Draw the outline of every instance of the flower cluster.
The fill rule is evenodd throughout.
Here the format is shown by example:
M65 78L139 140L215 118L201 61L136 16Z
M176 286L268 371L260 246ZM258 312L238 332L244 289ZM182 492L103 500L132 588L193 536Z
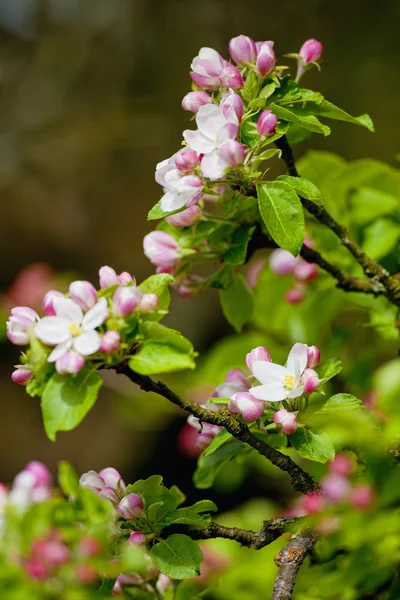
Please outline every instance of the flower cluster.
M30 344L30 349L21 358L21 363L12 374L12 380L19 384L28 384L34 373L34 365L38 363L38 346L45 355L45 362L49 367L47 375L51 375L51 365L61 375L76 374L84 368L88 360L94 362L97 367L117 364L130 346L130 337L139 320L157 311L159 300L156 294L143 292L129 273L125 272L118 275L110 266L103 266L99 272L99 291L89 281L75 281L70 284L68 295L52 289L44 295L42 306L45 316L41 317L30 307L16 307L12 309L7 325L7 337L13 343L19 346Z
M279 276L286 276L291 275L294 281L293 285L285 294L286 301L291 304L296 304L302 302L306 296L308 284L319 276L319 271L316 265L305 260L299 256L295 257L287 251L280 248L273 251L269 257L269 264L272 271ZM303 242L308 247L313 248L313 242L307 236Z

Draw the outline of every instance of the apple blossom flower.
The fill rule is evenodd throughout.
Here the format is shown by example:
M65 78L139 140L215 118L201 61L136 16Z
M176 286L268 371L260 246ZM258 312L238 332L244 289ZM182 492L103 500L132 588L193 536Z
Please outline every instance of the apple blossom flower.
M299 260L299 257L295 257L289 252L283 249L279 248L272 251L269 257L269 264L273 272L278 275L287 275L293 273L294 268L297 264Z
M184 227L192 226L200 221L202 213L201 209L196 205L194 205L187 208L179 213L166 217L166 221L173 226Z
M225 66L226 62L216 50L206 47L200 49L198 56L193 59L191 66L192 70L190 76L197 86L204 88L214 90L220 87L220 81L219 76L222 70Z
M105 332L101 340L101 344L99 350L106 354L111 354L117 351L119 347L121 339L121 336L119 332L114 330L109 330Z
M197 130L184 130L183 136L188 145L196 152L206 155L216 151L225 140L235 138L238 131L238 124L231 122L224 115L220 107L213 104L209 104L201 107L197 113L196 118Z
M12 487L9 496L9 502L20 511L23 512L33 504L39 503L48 500L51 496L52 491L51 489L52 479L51 475L46 466L38 461L31 461L14 479Z
M184 110L191 112L195 114L199 109L202 105L208 104L212 102L212 98L207 92L201 91L197 91L195 92L190 92L186 94L182 101L182 106Z
M131 493L126 496L117 504L116 509L121 516L126 519L134 519L138 517L141 513L143 509L143 502L142 497L135 493Z
M249 37L244 35L240 35L236 37L231 39L228 46L229 53L232 59L235 63L239 65L245 63L252 63L256 61L257 55L257 50L255 42Z
M145 543L146 542L146 538L144 534L140 532L136 531L132 531L128 539L128 543L137 545L141 545Z
M256 398L247 392L238 392L233 395L229 401L228 408L233 414L241 414L243 419L250 422L259 419L263 414L265 407L264 401Z
M307 351L307 368L314 368L319 365L320 359L320 353L319 349L315 346L308 346Z
M304 386L304 393L311 393L320 386L321 382L317 374L314 370L310 368L306 368L302 375L301 381Z
M245 85L239 71L236 66L230 65L226 65L222 70L219 76L222 87L229 88L234 90L242 88Z
M302 282L306 282L314 279L319 276L319 272L318 267L314 264L301 259L297 263L294 268L293 272L294 276L298 281Z
M96 303L98 299L97 292L93 285L87 281L75 281L70 284L69 289L70 295L72 300L78 304L82 309L86 311L93 307Z
M114 294L112 302L112 307L113 313L119 316L126 317L130 315L136 308L138 306L143 294L139 288L135 286L121 286L117 288Z
M235 122L235 118L234 115L236 115L238 124L242 119L244 110L244 106L243 101L240 96L231 89L230 89L228 93L224 94L221 99L220 106L221 111L224 117L230 122Z
M26 385L30 380L33 374L32 370L27 367L23 365L16 365L16 367L11 376L12 382L21 385Z
M258 53L256 61L256 69L258 73L261 77L265 77L273 71L276 62L274 48L273 50L274 42L270 41L267 41L262 43L258 50Z
M118 275L115 270L111 267L107 266L102 266L99 271L100 286L101 290L114 285L121 285L136 284L135 279L132 275L125 271Z
M285 409L281 409L274 414L274 421L277 426L282 429L282 432L289 435L293 434L297 428L297 419L296 415L292 412L288 411Z
M335 503L340 502L346 499L349 495L351 487L349 482L347 478L338 474L332 473L325 476L321 482L321 488L324 494L328 497L331 502Z
M58 358L55 362L55 366L56 370L60 375L71 374L75 374L81 371L85 364L85 359L81 355L74 351L69 351L64 354Z
M187 172L194 170L199 163L199 159L196 153L189 149L187 150L182 150L175 155L175 164L178 170Z
M336 455L334 459L328 464L330 472L347 477L352 473L354 467L352 459L347 455L342 453Z
M255 361L252 365L252 374L262 385L250 388L250 393L257 398L271 402L276 402L291 398L295 398L301 396L304 392L304 386L301 381L301 377L307 365L307 347L305 344L295 343L290 352L285 366L278 365L274 363L266 361Z
M111 467L101 470L98 474L96 471L92 470L86 473L82 474L79 481L81 486L87 489L89 489L97 493L103 498L107 498L113 501L118 502L121 492L126 488L125 484L117 470Z
M80 306L70 299L62 298L55 300L55 304L56 316L45 317L41 319L35 328L35 334L43 343L55 347L48 358L48 362L54 362L72 348L79 354L85 356L93 354L99 350L101 342L100 336L96 330L108 317L107 299L101 298L84 316Z
M275 133L276 128L278 121L278 117L270 110L264 110L260 115L258 119L256 127L258 132L260 136L269 136Z
M306 286L301 283L296 283L293 287L286 291L285 296L286 301L290 304L297 304L303 301L306 295Z
M195 204L200 200L203 189L203 183L199 177L195 175L186 175L182 176L178 169L174 169L165 174L166 185L164 188L164 194L160 202L161 209L165 212L172 212L181 208Z
M11 310L11 315L6 324L7 326L7 337L12 344L19 345L25 345L29 343L29 335L28 330L34 327L39 320L39 315L32 309L28 307L16 307Z
M45 486L49 487L52 485L53 481L52 475L48 469L42 462L34 460L27 463L23 471L32 474L34 478L33 483L34 488Z
M300 60L301 59L305 65L309 64L309 63L318 61L321 56L323 49L322 44L318 41L314 39L309 39L304 42L299 51Z
M157 295L153 293L145 293L141 298L139 304L139 310L141 314L148 314L156 311L159 303L159 299Z
M43 299L42 306L44 313L48 316L55 316L54 299L57 298L65 297L65 295L60 292L56 290L49 290L45 295Z
M201 166L203 175L211 180L216 180L220 178L228 168L234 168L242 164L243 164L246 150L244 145L237 141L232 139L229 139L221 143L220 147L215 151L207 155L202 159Z
M145 236L143 243L145 255L149 258L152 264L160 267L173 268L180 258L180 247L177 241L168 233L161 231L154 231Z
M263 361L272 362L270 354L266 348L259 346L250 351L246 356L246 364L249 370L251 371L253 363L256 361Z

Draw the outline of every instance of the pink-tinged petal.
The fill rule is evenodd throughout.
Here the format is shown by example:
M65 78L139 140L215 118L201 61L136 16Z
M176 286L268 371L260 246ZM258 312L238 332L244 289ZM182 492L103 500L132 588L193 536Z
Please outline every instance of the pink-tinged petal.
M100 347L101 343L101 338L97 332L93 330L88 330L90 331L86 331L78 337L74 338L73 343L74 348L80 355L86 356L90 355L98 351Z
M298 378L299 378L302 373L307 366L308 356L308 345L300 343L295 343L290 352L287 361L286 365L288 370Z
M304 386L298 386L288 393L287 398L295 398L301 396L304 392Z
M161 209L165 212L172 212L178 210L186 205L187 200L184 194L179 194L175 191L169 191L165 193L160 202Z
M213 142L207 137L197 130L196 131L190 130L185 130L183 133L183 137L185 140L194 151L203 154L207 154L215 149L215 143Z
M77 303L70 299L66 298L62 298L54 297L54 307L56 314L56 316L71 321L75 322L79 324L82 322L83 313L81 307Z
M68 330L70 323L68 319L57 316L51 316L49 317L45 317L39 321L35 328L35 334L39 340L48 345L55 345L66 342L70 338L70 334Z
M102 298L84 315L82 322L82 326L85 331L89 330L94 329L104 323L104 321L108 318L109 312L107 306L107 298Z
M196 123L200 131L205 135L212 137L214 136L216 131L224 126L227 122L219 106L212 104L208 104L201 107L198 112L196 116Z
M115 468L109 467L102 469L99 473L100 477L103 479L107 487L111 487L116 489L119 487L124 490L126 486L122 479L120 474Z
M48 362L54 362L56 361L69 351L72 346L72 339L69 339L67 342L60 344L55 347L51 353L48 358Z
M287 368L277 364L271 362L263 361L255 361L252 365L252 372L255 378L264 384L269 384L277 382L282 382L285 376L291 375Z
M230 165L220 157L216 151L214 151L204 156L201 162L201 168L203 175L213 181L217 180L222 176L224 172Z
M283 386L282 384L276 383L271 384L267 384L251 388L249 389L250 394L256 398L270 402L274 402L281 401L287 398L289 393Z

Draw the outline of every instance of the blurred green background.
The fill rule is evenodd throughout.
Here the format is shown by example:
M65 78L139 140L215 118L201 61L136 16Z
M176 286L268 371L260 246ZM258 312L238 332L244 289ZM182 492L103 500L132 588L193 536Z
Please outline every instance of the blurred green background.
M201 46L213 46L226 56L228 40L242 32L256 39L274 39L277 56L297 51L303 41L312 36L324 42L323 72L311 71L305 85L319 89L328 99L354 114L370 113L377 127L374 136L362 129L335 122L330 138L315 136L296 150L299 156L309 147L335 151L349 160L370 155L395 165L399 146L396 126L400 85L398 31L400 8L399 0L302 0L246 0L8 0L0 0L0 180L1 208L0 235L2 304L9 302L9 289L17 273L29 263L45 262L57 273L97 281L97 268L107 263L118 271L129 270L140 280L154 271L142 252L142 238L153 226L145 222L147 213L159 197L161 190L154 181L155 163L171 155L180 146L182 130L189 126L189 115L180 108L181 99L190 88L189 65ZM11 365L18 360L18 349L5 342L1 345L0 480L8 480L32 458L43 460L54 470L59 458L71 459L78 471L114 465L129 479L159 471L171 473L180 465L176 456L165 459L165 445L173 449L180 423L170 423L175 415L162 399L134 395L134 387L122 378L109 378L97 405L75 432L60 435L55 446L45 438L38 401L10 382ZM212 291L190 302L174 297L168 325L180 328L202 352L228 329ZM55 276L44 267L37 276L46 282ZM20 289L17 304L26 302ZM41 288L34 277L33 288Z

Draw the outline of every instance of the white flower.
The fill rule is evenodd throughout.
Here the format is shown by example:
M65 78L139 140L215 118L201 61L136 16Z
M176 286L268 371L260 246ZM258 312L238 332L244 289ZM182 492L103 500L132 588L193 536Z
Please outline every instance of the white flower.
M171 212L177 210L186 206L190 206L198 202L201 196L203 188L203 184L199 177L192 175L181 176L181 174L176 168L168 172L165 177L166 183L164 190L165 193L161 200L161 209L167 212Z
M285 367L266 361L255 361L252 365L252 372L254 376L262 385L250 389L250 393L255 397L259 399L271 402L276 402L284 400L288 398L295 398L301 396L304 391L304 386L301 381L301 377L307 365L307 344L296 343L290 351Z
M48 358L48 362L54 362L72 348L78 353L84 356L90 355L99 350L101 342L101 337L95 329L101 325L108 317L107 301L104 297L98 302L84 315L80 306L70 299L64 298L56 298L54 303L56 315L42 318L36 326L35 333L39 340L48 345L55 347Z

